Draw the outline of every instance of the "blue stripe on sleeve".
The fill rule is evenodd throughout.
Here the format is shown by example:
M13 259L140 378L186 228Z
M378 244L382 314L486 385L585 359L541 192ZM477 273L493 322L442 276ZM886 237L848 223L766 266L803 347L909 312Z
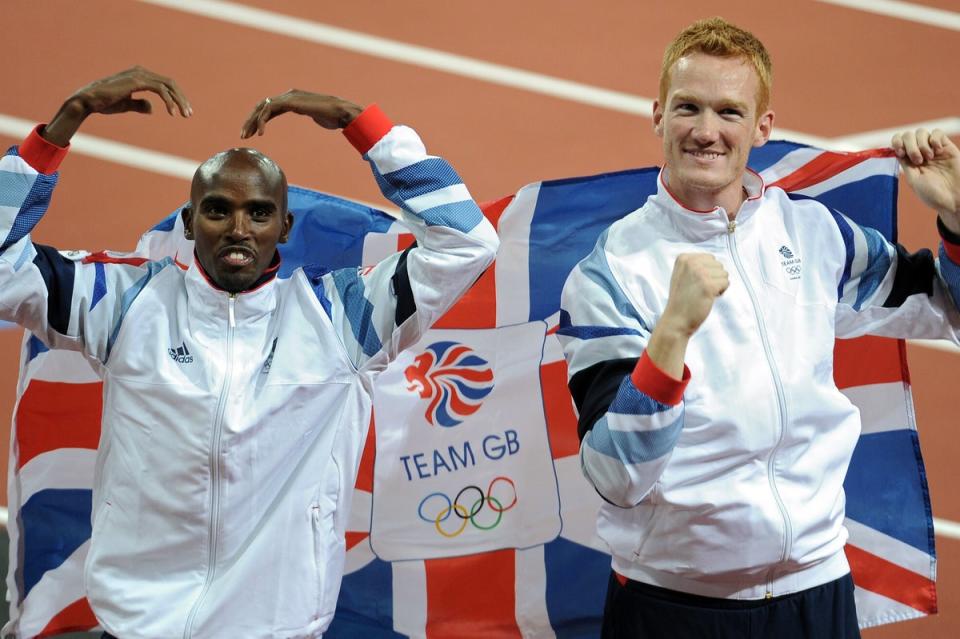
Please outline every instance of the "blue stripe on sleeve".
M609 412L627 415L651 415L670 410L674 407L662 403L650 397L638 389L634 385L629 375L622 380L617 393L608 409Z
M35 173L20 173L0 170L0 206L4 206L19 209L32 188L37 176Z
M854 234L846 220L841 214L831 209L831 214L841 234L845 246L846 252L844 267L838 287L838 291L837 300L842 299L844 287L849 280L851 275L851 269L854 257L855 250L854 243Z
M401 169L385 174L381 174L374 163L370 162L374 176L383 194L394 203L409 211L406 201L415 197L428 194L444 188L462 183L461 178L446 161L440 158L427 158ZM429 226L446 226L466 233L475 228L482 218L482 212L472 199L444 204L415 214Z
M592 325L574 326L570 315L566 310L560 309L558 334L584 340L623 335L631 335L642 336L641 332L634 329L626 328Z
M867 267L860 275L856 301L853 306L854 310L859 311L863 304L878 288L889 270L891 261L886 249L886 242L879 232L871 228L861 227L867 242Z
M941 244L939 251L939 266L942 277L946 283L955 306L960 310L960 266L952 261L949 257Z
M29 191L20 204L20 209L7 236L0 247L0 252L4 251L10 246L29 233L37 223L45 212L57 180L57 174L48 175L38 174L33 182Z
M479 208L473 200L463 200L430 208L422 211L418 214L428 226L440 226L449 227L462 232L467 233L476 227L482 219L482 214Z
M90 307L91 312L106 293L105 270L104 264L100 262L95 262L95 278Z
M606 259L605 246L609 230L605 230L601 235L595 248L577 267L592 281L598 285L613 301L616 309L622 316L635 319L642 328L649 332L649 328L634 306L627 298L614 278Z
M344 307L344 311L350 325L352 333L366 355L372 356L382 349L382 344L376 332L373 322L373 306L364 294L364 285L356 268L339 269L333 272L334 283Z
M608 427L606 415L600 419L586 435L585 441L588 446L602 455L616 459L627 465L631 465L655 460L670 452L676 444L682 428L683 418L681 413L673 423L662 428L650 431L630 431L612 430Z
M384 192L390 191L403 200L409 199L435 191L442 188L462 183L462 179L450 165L444 159L432 157L425 159L403 168L386 174L380 174L374 164L374 174L379 185Z
M123 322L128 311L133 302L146 286L151 279L168 266L174 264L173 258L167 257L159 261L145 263L143 267L147 271L144 275L124 292L121 297L121 304L119 317L108 340L107 349L107 357L109 357Z
M330 271L324 267L317 265L305 265L303 269L319 302L329 318L332 320L332 304L326 293L325 287L323 283L323 276Z

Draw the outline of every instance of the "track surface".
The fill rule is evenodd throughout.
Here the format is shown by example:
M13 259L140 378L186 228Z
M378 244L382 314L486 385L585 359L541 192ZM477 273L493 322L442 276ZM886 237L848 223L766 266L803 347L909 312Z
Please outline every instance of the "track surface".
M258 99L295 87L337 94L364 103L378 101L395 120L415 125L433 151L452 160L480 201L508 194L526 182L655 164L661 159L649 117L566 99L395 60L316 42L309 27L304 38L269 31L275 23L263 19L258 28L230 23L231 6L220 7L218 19L135 0L7 0L2 7L6 60L0 114L32 122L49 120L65 96L87 81L138 63L176 78L190 98L197 114L189 121L167 117L157 103L154 116L94 117L82 132L198 161L223 148L239 145L238 127ZM240 7L259 8L278 15L341 28L636 96L655 97L660 58L665 44L682 26L718 11L716 3L694 0L680 5L622 0L603 3L488 0L482 3L419 1L389 3L365 0L346 3L246 0ZM770 48L775 64L774 106L777 126L821 138L835 138L955 116L960 101L960 86L955 82L960 33L955 26L932 26L813 1L777 4L748 0L724 2L723 16L756 32ZM188 197L186 180L74 153L66 160L53 208L34 235L36 240L63 248L131 248L141 232ZM936 517L960 522L960 493L955 470L960 451L950 407L960 358L953 354L911 345L910 353L917 410ZM305 119L288 116L271 123L254 145L281 162L292 182L354 198L383 202L364 165L339 135L323 131ZM865 632L868 638L906 637L951 638L960 636L960 541L938 535L940 616ZM933 215L906 192L901 197L900 240L912 249L936 243ZM13 405L20 331L0 330L0 414L9 414ZM954 25L960 17L959 0L925 0L922 5L952 12ZM0 132L0 143L7 147L22 138L8 127ZM960 132L955 118L950 133Z

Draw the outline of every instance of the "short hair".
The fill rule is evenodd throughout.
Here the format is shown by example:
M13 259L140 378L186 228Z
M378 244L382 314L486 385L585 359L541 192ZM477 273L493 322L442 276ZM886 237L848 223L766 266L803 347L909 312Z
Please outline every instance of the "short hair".
M754 68L759 78L759 86L757 98L758 113L764 112L769 105L773 76L772 61L763 43L751 33L732 24L720 17L714 17L697 21L679 33L665 50L659 82L659 100L661 105L665 105L672 67L681 58L691 53L702 53L713 56L724 57L741 57L746 59Z

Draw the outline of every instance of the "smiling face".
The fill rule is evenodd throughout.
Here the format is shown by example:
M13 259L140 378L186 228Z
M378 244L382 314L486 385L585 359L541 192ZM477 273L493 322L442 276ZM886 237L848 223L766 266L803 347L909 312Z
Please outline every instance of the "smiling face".
M769 109L758 114L759 78L753 67L744 57L722 57L696 52L679 58L670 71L668 88L664 99L654 102L654 126L656 134L663 138L667 183L672 194L688 208L705 211L721 205L731 216L736 214L743 199L743 177L750 149L764 144L770 136L774 115Z
M286 206L287 183L284 174L272 160L252 149L231 149L215 156L202 164L195 173L191 189L191 203L182 213L186 237L194 240L196 256L207 275L217 286L231 293L241 292L250 288L270 265L274 257L277 243L286 242L293 219Z

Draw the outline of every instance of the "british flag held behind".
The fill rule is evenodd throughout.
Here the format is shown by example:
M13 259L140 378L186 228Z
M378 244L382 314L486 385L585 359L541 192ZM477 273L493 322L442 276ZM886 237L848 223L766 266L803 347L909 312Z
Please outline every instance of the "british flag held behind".
M584 636L596 636L610 562L593 528L600 500L580 475L576 421L566 386L566 367L556 339L560 291L566 276L609 224L640 206L655 189L657 169L640 170L536 183L487 206L484 212L498 227L503 247L496 264L420 343L380 376L373 429L361 464L346 541L349 551L339 606L328 636ZM80 356L52 351L28 334L23 344L9 483L11 622L4 631L18 637L48 636L97 625L84 599L81 575L89 534L93 462L99 437L100 385L98 376ZM931 512L913 412L903 342L877 337L837 342L835 381L862 412L863 430L846 479L848 559L853 569L861 627L867 627L936 612L935 557ZM795 197L812 197L895 240L896 231L897 163L884 151L838 155L787 142L773 142L755 151L750 163L769 185L781 186ZM393 219L373 209L303 189L291 188L290 203L299 220L285 249L281 277L307 259L334 267L370 264L406 246L411 239ZM88 261L192 256L173 215L145 235L133 255L95 254ZM185 344L169 344L171 357L190 357ZM476 572L484 574L486 588L477 588ZM356 228L353 237L332 230Z

